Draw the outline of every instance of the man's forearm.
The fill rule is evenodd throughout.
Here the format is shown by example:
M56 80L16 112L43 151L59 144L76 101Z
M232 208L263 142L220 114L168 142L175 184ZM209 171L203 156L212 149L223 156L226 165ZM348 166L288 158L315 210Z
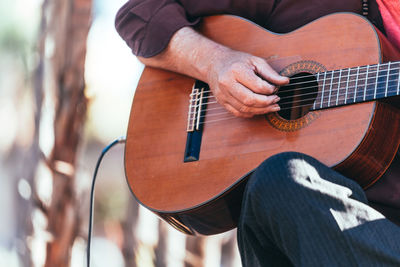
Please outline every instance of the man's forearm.
M264 59L242 52L233 50L206 38L191 28L185 27L176 32L170 41L169 45L162 53L150 58L138 58L146 65L165 69L184 74L203 81L209 84L211 90L218 101L222 105L236 116L245 117L250 117L257 114L262 114L279 110L278 102L280 98L275 93L278 85L283 85L288 83L288 78L280 76L272 69Z
M205 81L208 79L209 67L212 64L213 58L218 56L218 54L224 54L222 53L229 49L208 39L189 27L184 27L176 32L173 36L167 48L161 53L153 57L149 58L138 57L141 62L148 66L156 67L165 69L184 74Z

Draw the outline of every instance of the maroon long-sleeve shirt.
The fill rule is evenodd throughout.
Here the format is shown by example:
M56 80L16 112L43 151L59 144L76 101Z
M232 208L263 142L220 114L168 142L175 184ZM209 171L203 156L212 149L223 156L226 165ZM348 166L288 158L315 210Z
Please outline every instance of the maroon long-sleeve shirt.
M194 26L205 16L219 14L228 14L237 15L248 19L273 32L280 33L289 32L324 15L336 12L347 12L362 13L362 0L238 0L129 0L119 11L116 17L116 29L132 50L133 54L145 57L151 57L161 52L167 45L172 36L176 31L185 26ZM382 20L375 0L369 0L369 19L383 32Z

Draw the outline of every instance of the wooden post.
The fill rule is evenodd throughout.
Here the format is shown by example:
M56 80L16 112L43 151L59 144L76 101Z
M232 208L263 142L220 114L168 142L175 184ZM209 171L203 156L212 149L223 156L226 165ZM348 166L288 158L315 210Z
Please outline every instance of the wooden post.
M52 238L47 244L47 250L45 267L66 267L70 265L71 251L72 246L78 233L81 219L78 215L80 204L77 200L75 189L76 159L86 115L87 100L84 94L85 85L84 76L84 70L86 51L86 42L91 20L92 0L67 0L63 1L49 1L47 10L43 14L49 22L46 31L46 39L55 45L48 74L52 77L44 77L52 82L51 93L55 95L54 144L51 155L46 161L53 175L53 190L51 204L47 208L48 230Z

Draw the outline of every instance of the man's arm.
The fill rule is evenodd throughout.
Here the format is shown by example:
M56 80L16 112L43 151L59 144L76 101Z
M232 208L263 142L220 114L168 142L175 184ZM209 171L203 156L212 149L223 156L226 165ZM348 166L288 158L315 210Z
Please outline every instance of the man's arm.
M272 69L264 59L245 53L233 50L206 38L189 27L184 27L177 31L173 36L165 50L158 55L148 58L139 57L140 61L146 65L166 69L193 77L208 83L217 101L236 116L243 117L251 117L257 114L262 114L279 110L278 103L279 99L275 94L277 85L283 85L288 83L288 78L281 76Z

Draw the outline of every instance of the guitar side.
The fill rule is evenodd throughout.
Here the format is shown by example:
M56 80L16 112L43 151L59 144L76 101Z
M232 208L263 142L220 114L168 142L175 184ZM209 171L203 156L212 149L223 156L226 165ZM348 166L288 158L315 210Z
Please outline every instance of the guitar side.
M307 126L295 131L285 131L272 127L262 115L251 119L234 119L213 123L205 123L199 161L183 163L187 134L186 130L189 99L194 80L175 73L146 67L137 88L130 116L125 154L125 165L127 180L134 195L139 202L179 229L189 234L213 234L232 229L235 225L240 210L241 196L249 173L268 157L277 153L290 150L306 153L339 170L350 177L362 176L373 173L367 180L358 182L367 186L379 177L392 160L399 144L400 118L398 110L388 105L374 102L314 112L317 118ZM284 35L273 34L243 19L229 16L216 16L205 19L200 31L212 39L235 49L244 51L268 59L270 64L278 71L295 62L305 60L318 62L328 70L376 63L382 60L400 56L387 54L385 44L379 41L376 31L362 18L347 14L337 14L322 18L295 31ZM384 129L385 139L379 130ZM360 159L368 163L360 165Z

